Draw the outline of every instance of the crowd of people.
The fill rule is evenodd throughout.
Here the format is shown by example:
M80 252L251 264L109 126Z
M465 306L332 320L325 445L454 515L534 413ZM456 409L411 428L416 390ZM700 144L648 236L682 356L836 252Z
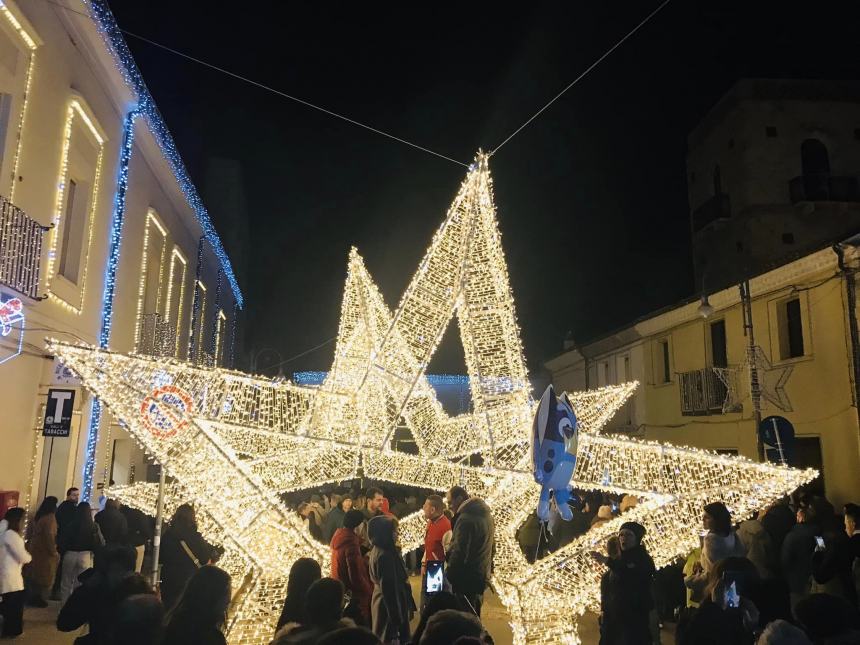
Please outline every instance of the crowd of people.
M860 642L857 595L860 590L860 507L848 503L840 516L821 495L800 495L778 502L738 525L724 504L717 502L703 507L701 543L686 559L657 571L646 544L659 539L638 522L625 520L608 540L605 551L590 554L605 569L600 582L600 645L658 645L660 620L677 620L677 645L844 645ZM296 505L310 535L330 545L330 571L311 558L298 559L290 570L283 608L272 637L272 645L359 643L394 645L492 643L480 619L494 554L494 520L489 506L457 485L442 496L409 494L393 503L380 488L316 495ZM193 507L185 503L176 509L162 534L158 585L140 573L152 527L144 514L107 499L97 514L70 489L64 502L47 496L26 528L23 508L10 509L0 524L0 612L4 639L22 634L24 605L45 606L50 597L63 601L55 624L61 632L87 631L74 641L80 645L122 644L149 645L224 644L233 591L231 576L216 565L222 552L200 535ZM570 498L574 519L562 521L556 507L547 525L526 521L518 536L525 555L532 561L636 507L637 499L592 493ZM398 519L420 509L426 522L424 545L404 560L398 540ZM408 574L421 573L421 593L414 596Z

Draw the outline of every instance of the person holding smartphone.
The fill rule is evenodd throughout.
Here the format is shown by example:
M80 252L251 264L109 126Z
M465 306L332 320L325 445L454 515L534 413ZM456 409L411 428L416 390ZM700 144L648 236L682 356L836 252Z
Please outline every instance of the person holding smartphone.
M441 496L433 494L427 497L422 508L423 514L427 522L424 543L424 555L421 568L422 576L421 610L425 607L429 595L445 589L444 570L445 551L443 540L446 534L451 531L451 522L444 514L444 502ZM428 581L428 563L431 563L432 575ZM438 589L437 581L441 575L442 581L442 587Z

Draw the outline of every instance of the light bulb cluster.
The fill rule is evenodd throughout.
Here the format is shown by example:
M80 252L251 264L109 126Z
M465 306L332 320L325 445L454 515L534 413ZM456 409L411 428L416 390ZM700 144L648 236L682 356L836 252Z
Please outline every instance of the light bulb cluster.
M536 563L528 563L514 536L538 502L539 491L531 472L529 441L534 411L492 200L487 158L482 154L472 168L395 313L389 311L356 250L351 250L333 365L312 387L177 361L124 355L52 341L52 349L115 414L144 449L176 480L171 505L190 500L204 517L205 534L228 547L234 580L246 580L245 593L234 599L229 638L231 642L265 643L271 638L291 563L301 556L317 557L327 569L328 548L312 540L298 516L285 509L278 495L358 476L439 491L459 484L491 505L496 524L493 587L510 613L515 643L577 643L576 617L599 601L600 566L589 557L619 526L621 519L605 524ZM689 449L598 434L632 394L635 382L569 395L581 425L572 487L638 495L642 503L624 516L647 527L645 543L660 566L695 547L702 506L709 501L724 500L739 520L815 476L814 471L800 471ZM424 372L443 332L456 313L464 345L474 412L451 417L444 412ZM400 543L405 551L421 544L426 524L419 512L400 520ZM151 513L155 502L154 487L135 486L110 493ZM416 456L391 449L392 428L405 423L419 448ZM465 465L476 452L484 459L481 466Z
M62 137L61 153L54 212L48 246L45 289L49 298L74 314L80 315L86 298L86 285L89 262L83 261L81 269L82 273L78 284L80 291L80 300L76 303L71 303L51 290L51 284L56 276L55 269L59 254L58 245L62 227L69 224L61 220L66 209L66 190L69 179L69 163L73 132L76 119L83 123L98 148L87 213L86 237L83 253L86 258L89 254L98 204L100 182L104 153L104 140L88 110L80 99L74 98L68 102Z

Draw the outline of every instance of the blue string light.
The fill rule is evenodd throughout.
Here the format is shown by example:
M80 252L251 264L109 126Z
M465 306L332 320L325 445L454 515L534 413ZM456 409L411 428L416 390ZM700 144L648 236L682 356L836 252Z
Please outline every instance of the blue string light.
M188 203L192 209L230 284L236 303L240 309L244 307L244 300L228 256L209 216L176 148L175 143L151 95L105 0L84 0L89 4L93 18L109 49L113 53L117 67L129 87L136 95L139 113L144 116Z
M99 336L99 347L105 350L108 346L111 332L114 300L116 288L116 275L119 261L129 176L129 170L134 138L134 123L139 114L138 109L133 109L127 115L124 122L123 139L121 148L113 214L110 233L108 257L102 302L102 317ZM92 492L102 407L100 401L94 397L92 401L83 473L82 493L85 500L89 500Z

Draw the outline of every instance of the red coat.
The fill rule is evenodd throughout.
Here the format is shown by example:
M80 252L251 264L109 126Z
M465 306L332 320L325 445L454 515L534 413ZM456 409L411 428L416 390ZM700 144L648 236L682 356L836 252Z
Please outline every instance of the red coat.
M359 538L353 530L341 527L336 530L331 540L331 564L330 577L341 581L346 589L351 592L352 602L356 604L368 626L370 624L371 615L370 608L373 585L370 579L367 562L361 552L361 543Z

